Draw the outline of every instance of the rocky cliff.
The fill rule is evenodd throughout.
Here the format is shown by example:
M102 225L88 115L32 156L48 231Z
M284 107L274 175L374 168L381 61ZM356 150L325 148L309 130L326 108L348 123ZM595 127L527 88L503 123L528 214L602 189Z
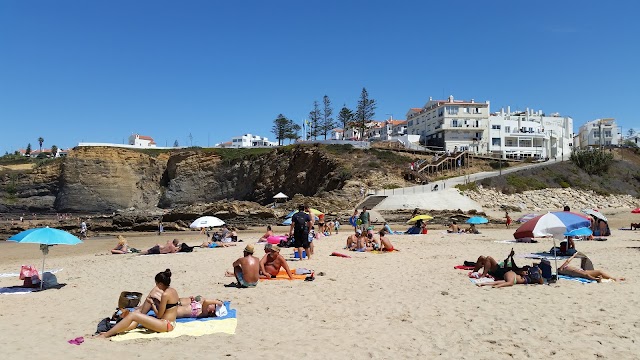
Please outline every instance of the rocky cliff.
M0 175L0 212L63 212L108 213L123 209L151 211L161 208L172 208L200 203L209 203L227 199L252 201L264 204L272 201L272 196L281 191L291 195L298 194L309 196L341 188L347 179L340 173L340 160L315 147L296 147L270 149L261 154L242 156L227 151L187 150L171 152L134 150L117 148L97 147L75 148L66 158L57 160L27 172L7 172Z

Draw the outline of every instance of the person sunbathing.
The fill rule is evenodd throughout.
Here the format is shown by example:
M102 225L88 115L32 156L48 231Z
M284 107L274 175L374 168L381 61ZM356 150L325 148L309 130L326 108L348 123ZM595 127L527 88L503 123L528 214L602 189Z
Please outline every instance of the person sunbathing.
M394 246L392 244L388 238L386 236L386 232L383 228L383 230L380 230L379 235L380 236L381 250L390 252L395 250Z
M512 271L517 274L521 274L528 269L528 266L518 268L513 257L516 254L512 248L510 253L505 260L499 263L493 258L490 256L480 256L477 260L473 272L479 272L481 268L483 271L480 277L492 277L496 280L504 280L504 277L507 272Z
M180 298L176 290L170 287L171 279L171 272L169 268L164 271L159 273L155 277L156 286L162 293L159 305L157 305L149 298L145 301L149 302L149 306L155 313L157 317L153 317L136 311L128 313L124 318L108 331L98 335L99 338L107 338L119 333L135 329L138 325L142 325L144 328L158 332L169 332L174 330L176 326L177 312L177 308L180 302Z
M217 299L213 300L209 300L199 295L197 296L193 296L186 298L180 298L177 314L177 318L195 318L216 317L216 310L219 310L224 304L222 301Z
M624 278L615 278L609 275L602 270L592 269L586 270L582 268L574 267L569 266L569 264L577 255L582 253L575 253L561 265L558 269L558 273L562 275L574 277L583 278L600 282L604 279L610 279L616 281L624 281Z
M380 250L381 250L381 244L380 240L375 238L372 230L371 230L367 232L366 241L366 245L367 251Z
M115 248L111 250L112 255L113 254L125 254L129 252L129 247L127 243L127 240L122 235L118 235L117 238L118 239L118 243Z
M153 247L140 253L141 255L162 254L176 253L179 249L179 239L174 239L172 240L168 240L166 244L164 245L157 244Z
M260 261L259 265L260 269L260 278L265 278L267 279L274 278L277 276L281 269L285 270L290 280L293 279L292 274L288 265L284 257L280 254L280 250L279 246L270 244L266 244L264 250L265 250L265 254Z
M480 233L477 229L475 225L476 224L471 224L469 228L463 231L466 233L475 234L480 234Z
M544 282L541 269L536 266L532 266L521 275L517 274L513 271L509 271L504 274L504 280L499 280L491 282L481 283L475 285L479 286L491 286L494 288L509 287L518 284L543 284Z
M267 242L267 240L269 237L274 236L274 234L270 225L269 226L268 224L266 233L258 240L258 243L265 242Z

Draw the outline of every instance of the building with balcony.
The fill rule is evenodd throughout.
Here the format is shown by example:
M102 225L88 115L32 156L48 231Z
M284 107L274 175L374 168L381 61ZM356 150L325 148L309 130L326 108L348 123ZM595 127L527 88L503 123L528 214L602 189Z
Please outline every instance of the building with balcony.
M420 141L428 147L437 150L468 150L472 148L479 148L479 144L486 144L486 135L488 127L489 109L489 101L479 103L474 100L456 100L452 96L445 100L435 100L431 98L422 108L411 108L407 114L407 135L420 135Z
M393 140L401 136L406 135L406 128L407 120L396 120L390 119L385 121L383 125L380 139L384 141Z
M238 148L259 147L266 147L277 146L279 143L269 141L267 137L263 137L256 135L248 134L244 134L244 135L232 138L231 142L222 143L215 146L224 147Z
M549 158L565 158L570 155L573 145L573 119L569 117L564 117L557 113L547 116L541 110L537 111L528 108L523 111L512 111L508 106L506 112L503 108L499 112L489 115L489 125L487 141L478 144L477 152L501 155L505 158L521 159L526 158L544 159ZM487 152L482 151L486 145Z
M579 148L584 149L596 146L605 146L618 145L621 134L619 128L616 124L615 119L611 118L605 118L603 119L597 119L586 123L580 126L577 137L579 144L576 144Z

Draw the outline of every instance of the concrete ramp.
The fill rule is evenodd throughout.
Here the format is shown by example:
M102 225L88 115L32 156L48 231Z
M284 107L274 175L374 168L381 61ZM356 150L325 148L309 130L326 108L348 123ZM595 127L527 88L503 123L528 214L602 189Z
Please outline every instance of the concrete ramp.
M447 189L443 190L403 195L390 195L373 208L375 210L391 210L412 209L417 208L429 210L455 210L459 209L463 211L475 210L482 211L482 206L478 203L463 195L456 189Z

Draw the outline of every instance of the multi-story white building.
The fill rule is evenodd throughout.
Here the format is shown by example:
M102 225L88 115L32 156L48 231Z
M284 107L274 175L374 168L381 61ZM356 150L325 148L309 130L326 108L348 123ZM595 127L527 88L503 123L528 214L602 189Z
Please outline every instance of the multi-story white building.
M563 117L556 113L547 116L541 110L537 111L528 108L523 111L512 111L508 106L506 112L502 109L497 113L491 114L488 122L489 128L486 140L479 143L477 147L477 153L490 153L496 155L501 154L506 158L537 158L542 159L546 158L569 157L573 144L573 119L569 117ZM483 151L485 147L487 151Z
M619 144L620 134L619 128L613 118L605 118L603 119L597 119L586 123L580 126L577 136L579 143L575 145L580 147L579 148L583 149L594 146L601 146L617 145Z
M129 137L128 142L128 144L133 146L140 147L156 147L157 145L153 139L152 137L137 134L133 134Z
M473 100L455 100L452 95L446 100L435 100L431 98L422 108L411 108L407 114L407 135L420 135L422 143L431 148L438 150L466 150L476 146L480 142L485 141L489 115L489 101L478 103Z
M244 134L244 135L232 138L231 144L225 147L241 148L252 147L266 147L277 146L279 143L269 141L267 137L263 137L256 135L248 134Z
M396 120L390 119L385 121L382 128L380 139L383 140L393 140L398 137L406 135L406 128L407 120Z
M430 100L421 108L411 108L407 114L407 134L420 135L422 143L433 149L455 151L467 150L475 153L500 155L506 158L552 158L560 156L569 157L573 143L573 119L555 114L548 116L539 111L528 110L511 112L510 107L497 113L491 114L489 101L479 103L474 100L456 100L451 96L446 100Z

